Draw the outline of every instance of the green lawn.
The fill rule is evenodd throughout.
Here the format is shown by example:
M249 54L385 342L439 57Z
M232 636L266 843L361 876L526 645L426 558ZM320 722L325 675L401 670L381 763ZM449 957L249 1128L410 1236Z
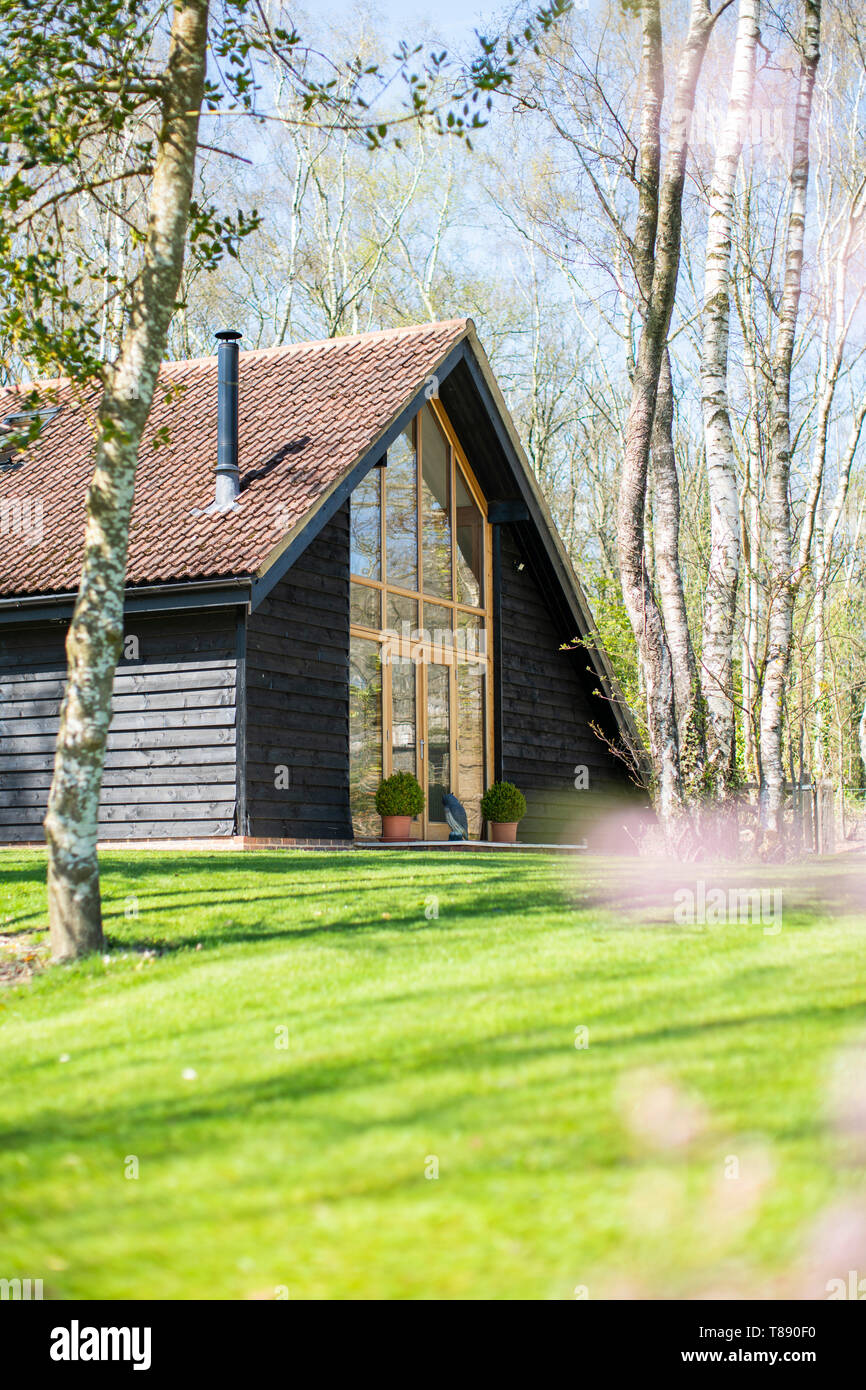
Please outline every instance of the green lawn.
M843 890L858 891L855 871L841 865L754 871L751 882L784 887L783 929L770 935L759 925L675 925L671 886L650 866L560 857L415 853L140 853L103 856L108 959L41 970L28 982L0 990L0 1277L43 1277L46 1297L133 1298L357 1297L571 1298L580 1285L590 1296L687 1296L719 1289L735 1297L797 1292L814 1225L832 1205L863 1197L862 1175L827 1116L831 1068L866 1032L866 920ZM46 925L42 854L1 852L0 932L16 946Z

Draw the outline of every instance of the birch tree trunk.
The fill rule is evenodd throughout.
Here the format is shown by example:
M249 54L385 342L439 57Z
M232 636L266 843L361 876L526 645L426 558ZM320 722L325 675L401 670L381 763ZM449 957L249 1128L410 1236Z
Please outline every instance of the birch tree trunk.
M827 694L826 673L826 588L823 564L816 575L813 605L813 639L814 645L812 691L812 773L816 780L822 780L827 774L826 699ZM823 546L823 525L816 521L816 544Z
M651 442L652 484L646 491L652 502L652 525L644 524L648 576L657 583L663 624L670 651L676 722L680 749L689 746L690 760L700 776L704 746L696 663L688 623L679 551L680 493L673 437L674 400L670 356L665 348L661 366ZM661 169L661 117L664 94L664 73L660 14L655 6L645 6L642 13L642 79L643 95L638 190L638 218L631 247L644 321L651 298L658 224Z
M798 92L794 126L784 282L780 305L778 338L772 364L770 452L767 485L767 529L769 536L769 593L767 657L760 713L762 792L766 849L773 850L780 840L784 788L783 741L783 699L789 664L793 611L792 534L790 496L791 436L790 413L791 372L801 291L807 191L809 176L809 147L813 93L820 52L821 0L804 0L804 20Z
M651 439L652 477L648 484L644 526L645 566L650 586L658 586L663 624L669 645L678 736L681 742L692 698L695 663L687 620L679 554L680 497L673 438L673 389L669 352L664 350ZM658 223L661 170L661 118L664 96L664 71L660 14L655 6L645 5L642 14L642 77L643 95L638 192L638 217L631 251L639 290L641 313L644 322L651 297Z
M77 601L67 639L68 679L61 712L53 779L45 822L48 845L48 894L53 958L68 959L99 948L103 939L97 851L97 819L107 733L111 717L113 679L123 635L125 570L138 450L150 408L180 283L197 147L199 118L206 73L208 0L175 0L169 54L164 75L158 151L151 191L145 254L119 356L110 369L99 411L94 472L87 498L83 569Z
M753 480L746 496L743 520L743 530L746 565L746 577L744 597L744 622L742 652L742 694L744 749L744 763L747 780L753 779L757 785L761 780L757 714L759 691L758 671L760 624L760 592L757 563L761 537L760 510Z
M701 676L707 711L708 762L717 795L725 796L735 769L735 732L733 690L733 640L740 559L739 500L727 385L730 300L731 229L735 183L753 98L757 48L759 0L740 0L728 110L712 178L705 268L701 370L702 402L710 514L710 554L704 609Z
M698 78L715 17L711 15L706 0L692 0L689 29L678 70L665 171L658 198L658 227L651 287L638 348L626 436L618 506L618 543L624 601L645 671L650 749L657 786L658 807L664 824L670 822L682 808L683 794L671 653L661 614L647 572L644 544L644 512L648 469L660 375L678 279L683 195L690 123ZM645 69L641 139L643 164L644 145L659 135L653 117L661 81L653 66L661 61L660 54L651 54ZM659 0L644 0L645 33L649 21L660 30Z
M673 437L673 387L669 352L665 350L662 359L651 445L653 486L655 554L655 571L665 631L670 649L682 776L685 789L702 779L705 757L703 710L695 656L689 628L679 551L680 491Z
M760 759L758 734L759 674L759 647L761 608L758 559L761 547L761 501L764 475L761 421L762 399L758 361L758 331L755 317L750 270L741 282L734 280L735 299L743 343L743 364L747 394L747 418L745 424L745 459L743 483L740 498L741 549L745 582L743 586L743 636L741 652L742 686L742 720L744 763L747 779L760 784Z

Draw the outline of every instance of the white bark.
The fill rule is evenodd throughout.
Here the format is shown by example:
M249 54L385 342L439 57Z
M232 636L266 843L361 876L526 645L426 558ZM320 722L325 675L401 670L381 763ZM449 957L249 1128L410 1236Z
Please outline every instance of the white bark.
M710 509L710 553L704 609L701 679L707 708L708 760L717 791L723 794L734 772L735 740L733 689L733 638L740 559L739 500L727 383L730 306L731 223L735 183L753 98L758 38L759 0L740 0L728 110L712 178L705 267L701 369L703 419Z
M759 742L757 732L759 688L759 648L761 611L759 573L759 557L761 546L761 509L763 474L762 425L762 398L758 360L758 335L752 291L751 265L747 263L742 281L736 277L733 286L743 345L743 362L748 408L744 431L745 439L744 475L740 497L741 548L743 564L742 719L744 763L747 778L760 782Z
M657 785L658 806L663 822L670 823L682 808L683 792L671 654L661 614L647 571L644 543L644 514L649 458L660 375L679 272L682 207L689 129L698 78L714 21L705 0L692 0L689 29L679 65L671 121L666 165L658 200L658 223L651 289L638 345L618 504L619 555L624 601L645 671L650 748ZM641 131L642 146L659 137L655 112L658 74L650 70L644 81L644 118ZM645 0L644 18L660 30L658 0ZM649 120L645 103L652 103Z
M671 655L677 724L684 783L702 779L705 747L700 694L695 656L689 628L679 549L680 513L680 490L673 436L673 387L669 352L665 350L660 373L652 440L653 508L656 579L666 634Z
M99 948L102 938L97 842L97 819L107 733L111 717L113 677L122 642L126 559L138 450L150 408L180 282L206 69L208 0L175 0L158 153L151 191L145 256L119 357L109 372L99 413L94 472L87 498L83 569L77 601L67 640L68 680L61 711L54 772L45 824L48 846L48 881L51 940L54 959L65 959Z
M770 460L767 489L767 526L770 543L769 566L770 582L767 655L760 716L762 787L768 847L773 848L780 838L784 787L783 744L783 698L787 678L792 630L794 578L792 570L792 535L789 487L791 458L790 398L792 364L801 291L807 191L809 176L809 146L813 92L820 51L821 0L804 0L804 27L792 155L790 200L785 255L785 274L779 314L779 329L772 370Z

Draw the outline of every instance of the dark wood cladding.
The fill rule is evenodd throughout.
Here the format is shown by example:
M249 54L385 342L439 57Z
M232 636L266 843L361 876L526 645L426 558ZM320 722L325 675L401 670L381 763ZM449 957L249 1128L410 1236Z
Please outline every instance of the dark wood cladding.
M246 622L246 833L258 837L352 839L349 793L349 525L347 503L333 517Z
M563 617L552 607L527 552L510 526L499 527L501 555L500 636L501 765L503 778L513 782L525 793L529 810L520 827L520 839L532 842L555 842L585 831L605 802L631 789L626 767L589 725L610 726L610 712L603 696L595 694L599 680L587 671L590 659L585 651L560 650L578 634L567 630ZM578 768L587 768L588 790L575 788L575 779L584 780Z
M206 607L128 618L127 634L140 641L135 660L125 655L118 670L100 813L102 838L197 838L237 834L269 840L351 840L349 718L349 511L347 502L336 511L251 614L238 605L245 590L205 596ZM585 650L563 651L585 619L559 554L546 537L544 516L522 478L521 464L479 371L466 358L442 378L441 398L486 497L500 508L494 548L494 767L487 771L516 782L530 804L520 838L538 842L572 839L603 814L604 798L634 792L625 763L611 751L620 738L618 722ZM65 675L65 622L0 625L0 842L41 840ZM576 769L587 769L589 790L575 788ZM300 548L319 523L293 541ZM341 491L324 500L323 518ZM265 592L267 575L253 590Z
M236 805L236 621L234 609L128 618L124 652L130 652L129 637L137 640L137 659L121 658L114 684L114 713L108 737L99 826L102 839L141 839L232 835ZM43 840L42 826L51 778L60 704L65 686L65 623L0 629L0 843Z

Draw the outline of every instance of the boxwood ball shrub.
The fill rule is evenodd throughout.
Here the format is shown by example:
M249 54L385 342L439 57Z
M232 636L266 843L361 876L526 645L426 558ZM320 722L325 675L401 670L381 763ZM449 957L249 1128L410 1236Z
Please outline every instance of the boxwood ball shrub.
M423 812L425 801L422 789L414 775L406 772L398 772L382 780L377 790L375 800L376 810L380 816L415 816Z
M492 823L501 824L511 823L520 821L526 813L527 805L524 795L514 784L506 781L499 781L492 784L484 794L481 800L481 812L484 819Z

